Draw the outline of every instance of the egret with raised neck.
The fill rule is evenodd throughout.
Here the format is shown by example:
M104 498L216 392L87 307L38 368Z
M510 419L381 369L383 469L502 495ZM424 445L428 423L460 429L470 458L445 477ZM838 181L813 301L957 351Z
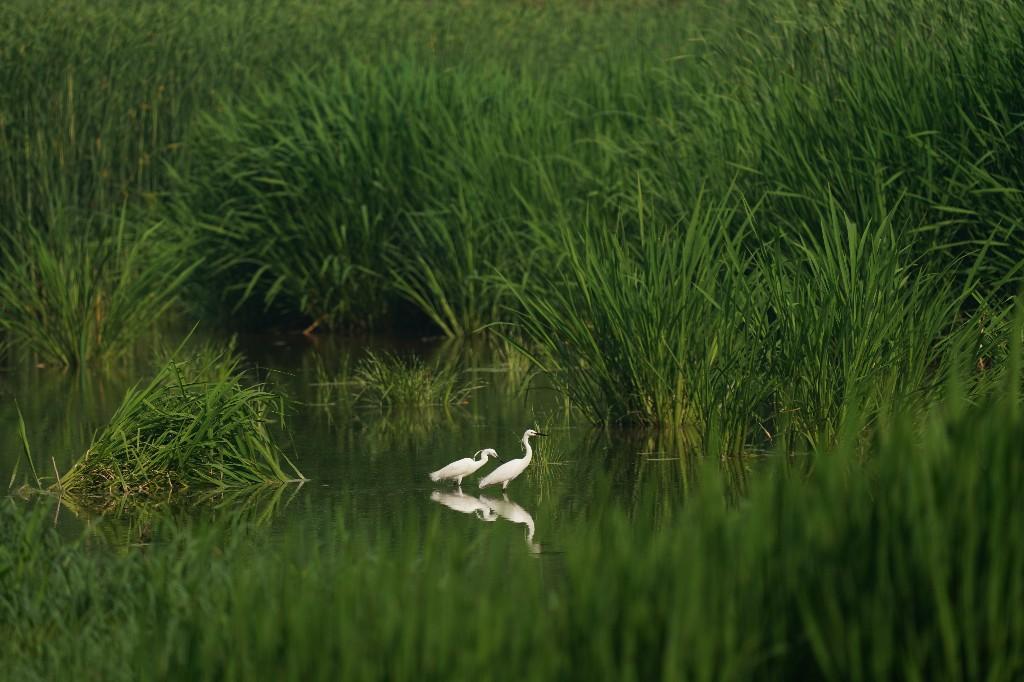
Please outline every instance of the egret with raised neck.
M544 436L548 435L532 429L526 429L522 439L522 445L526 454L521 458L511 460L500 466L479 481L479 487L483 488L493 485L502 484L502 490L507 490L509 483L520 475L530 464L533 452L529 439L536 436Z

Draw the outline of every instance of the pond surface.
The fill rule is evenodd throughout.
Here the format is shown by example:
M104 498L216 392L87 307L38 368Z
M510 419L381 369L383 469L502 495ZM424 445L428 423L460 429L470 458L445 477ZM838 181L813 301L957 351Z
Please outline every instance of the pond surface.
M695 463L673 439L624 431L600 431L567 409L561 397L507 367L499 352L484 347L381 339L307 338L297 335L239 337L238 346L257 373L292 399L282 436L286 452L309 481L303 484L268 488L210 499L206 504L176 513L193 514L240 514L267 527L272 535L322 532L340 524L382 537L395 537L393 528L434 524L443 536L472 547L495 546L542 556L559 554L567 529L597 513L613 499L631 509L654 500L653 514L668 513L684 499L698 469L718 471L718 466ZM41 478L65 471L87 447L95 430L106 423L129 385L149 375L150 366L132 372L76 373L11 361L0 377L0 476L20 482L30 479L18 430L17 406L23 415L35 465ZM426 360L456 364L472 382L481 385L465 406L409 408L389 411L352 403L352 388L343 382L368 349L414 354ZM522 455L520 441L526 428L537 428L550 436L536 440L533 464L502 493L498 486L479 491L475 482L497 465L489 463L457 488L453 483L431 483L426 473L488 446L496 449L503 461ZM75 536L85 527L117 542L152 541L150 525L137 514L95 516L62 505L54 514L59 530ZM325 385L324 372L343 383Z

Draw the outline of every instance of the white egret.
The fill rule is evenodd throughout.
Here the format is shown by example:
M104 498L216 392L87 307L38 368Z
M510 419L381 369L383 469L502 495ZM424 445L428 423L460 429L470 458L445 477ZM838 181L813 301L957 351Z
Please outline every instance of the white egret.
M460 487L463 478L474 473L482 467L487 461L488 457L499 458L495 450L489 448L487 449L479 450L473 455L479 459L468 458L464 458L451 463L444 467L429 474L429 478L435 482L443 480L455 480Z
M535 531L535 524L532 515L521 506L504 496L504 500L498 500L481 495L479 501L490 508L492 513L516 524L523 524L526 528L526 543L530 552L537 555L541 550L541 545L533 542Z
M432 500L458 512L473 514L485 521L495 521L498 517L496 512L487 504L473 496L467 495L460 491L453 493L443 493L439 491L434 491L430 494Z
M525 470L532 460L532 448L529 441L530 437L547 435L528 428L522 437L522 445L525 450L525 454L522 458L510 460L497 468L480 480L479 487L483 488L491 485L502 484L502 490L506 490L510 482L516 478Z

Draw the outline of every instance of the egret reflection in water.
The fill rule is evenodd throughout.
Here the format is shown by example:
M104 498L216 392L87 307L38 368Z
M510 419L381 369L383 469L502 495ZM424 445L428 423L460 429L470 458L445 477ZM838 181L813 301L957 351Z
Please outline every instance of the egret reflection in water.
M448 493L434 490L430 495L432 500L461 513L472 514L485 521L495 521L498 517L493 509L474 496L467 495L459 491Z
M535 533L535 523L532 515L521 506L505 496L500 500L481 495L479 500L499 516L513 523L526 525L526 542L530 552L536 554L541 552L541 544L533 542Z
M532 515L520 505L505 496L501 499L488 497L483 495L476 497L458 491L447 493L435 490L430 494L432 500L461 513L473 514L484 521L492 522L500 517L517 524L523 524L526 528L526 542L529 552L533 554L539 554L542 549L540 544L533 542L536 528Z

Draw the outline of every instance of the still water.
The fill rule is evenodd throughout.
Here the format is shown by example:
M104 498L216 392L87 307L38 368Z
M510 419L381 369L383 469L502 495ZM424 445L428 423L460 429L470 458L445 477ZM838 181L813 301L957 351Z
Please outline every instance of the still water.
M202 504L173 513L192 515L242 514L267 528L271 536L328 531L343 518L347 526L373 533L416 517L420 525L431 523L452 541L515 548L539 556L559 554L568 528L585 520L613 501L630 508L645 504L644 513L668 513L683 500L700 466L673 439L634 432L597 430L567 408L560 396L505 364L500 353L486 347L370 338L352 339L282 335L238 337L238 345L252 370L290 398L286 422L279 432L286 452L307 479L306 483L213 497ZM134 371L72 372L11 361L0 375L0 476L17 484L30 479L18 430L17 408L23 415L35 465L40 478L65 471L87 447L95 430L106 423L128 387L152 369L141 362ZM346 380L368 349L393 351L458 366L468 380L481 386L464 405L452 408L424 407L388 410L353 403ZM485 447L495 448L504 461L522 455L520 441L526 428L537 428L550 436L536 439L533 464L502 493L499 486L480 491L475 482L501 462L487 464L459 488L450 483L431 483L426 473ZM152 541L150 524L137 513L98 517L62 504L53 512L56 526L70 537L87 529L116 542ZM324 383L325 376L340 383Z

